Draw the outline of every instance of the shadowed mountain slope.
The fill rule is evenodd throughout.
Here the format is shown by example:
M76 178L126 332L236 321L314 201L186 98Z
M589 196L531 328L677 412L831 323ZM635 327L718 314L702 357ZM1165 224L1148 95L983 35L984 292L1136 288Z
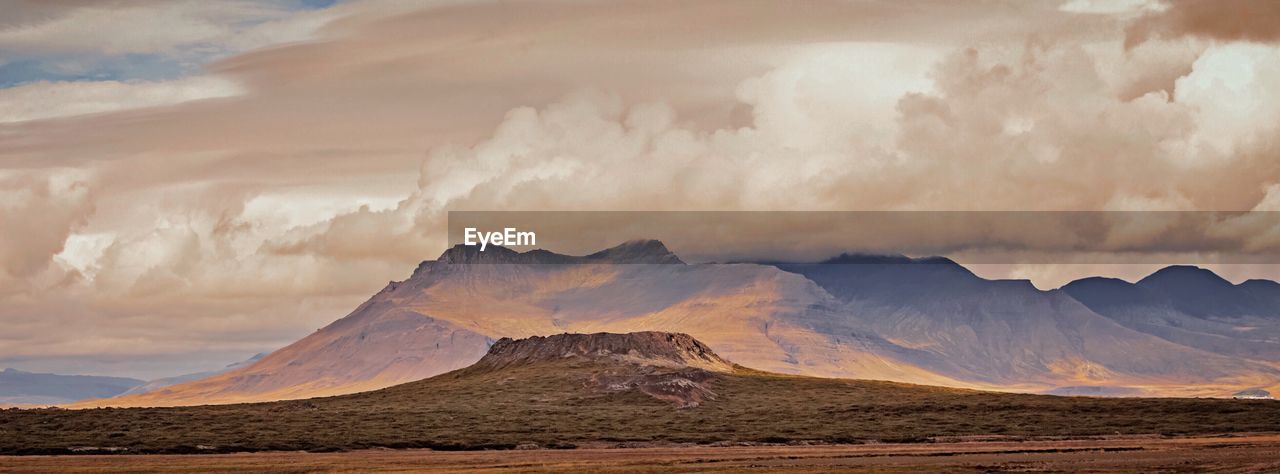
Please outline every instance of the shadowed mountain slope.
M500 340L476 365L423 380L366 393L296 401L191 407L90 410L0 410L0 433L0 454L63 454L101 451L203 453L267 450L325 451L379 447L457 449L533 447L614 446L625 443L820 442L923 441L933 437L979 435L1066 437L1123 434L1196 434L1280 430L1280 403L1264 400L1178 399L1113 399L996 393L885 382L817 378L769 373L731 365L694 338L680 334L648 333L640 334L570 334L522 340Z
M1160 270L1136 283L1129 283L1119 279L1091 278L1074 281L1061 289L1096 312L1134 330L1154 335L1169 341L1221 355L1275 362L1280 361L1280 283L1254 279L1235 286L1209 270L1190 266L1172 266Z
M964 379L1000 384L1042 383L1065 386L1120 386L1147 389L1154 393L1177 394L1179 384L1188 388L1224 383L1228 385L1275 380L1275 373L1269 367L1180 345L1125 326L1098 314L1063 290L1040 291L1025 280L985 280L946 258L909 259L905 257L843 255L837 258L815 264L778 264L778 268L806 276L841 301L840 316L819 318L808 323L823 333L871 333L897 345L942 356L931 358L907 358L922 368ZM1145 297L1141 293L1132 292L1110 296L1124 302Z

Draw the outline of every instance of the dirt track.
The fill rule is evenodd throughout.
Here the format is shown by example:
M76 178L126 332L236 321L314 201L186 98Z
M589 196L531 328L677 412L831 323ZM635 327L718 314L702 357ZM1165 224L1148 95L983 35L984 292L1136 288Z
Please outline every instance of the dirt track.
M822 472L841 470L976 472L1003 471L1081 471L1280 472L1280 435L1241 436L1164 439L1125 438L1098 440L1002 442L952 442L942 443L806 446L681 447L443 452L420 450L371 450L341 453L263 453L216 455L115 455L0 457L0 472L91 472L150 471L189 472L242 472L246 470L270 470L274 472L359 471L450 471L464 469L492 472L565 471L602 472L792 470Z

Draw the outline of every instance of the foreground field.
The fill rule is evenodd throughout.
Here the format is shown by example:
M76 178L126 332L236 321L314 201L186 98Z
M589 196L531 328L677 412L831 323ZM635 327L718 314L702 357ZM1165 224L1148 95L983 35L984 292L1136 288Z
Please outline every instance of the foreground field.
M634 389L616 391L597 388L600 380L617 371L583 368L581 361L570 360L498 371L466 370L379 391L340 397L273 403L193 407L68 410L0 410L0 454L45 454L111 452L146 453L216 453L254 451L320 451L395 448L465 449L586 446L596 443L822 442L826 443L913 442L941 436L996 435L1023 437L1065 436L1070 437L1124 434L1190 435L1249 432L1280 432L1280 402L1265 400L1181 399L1112 399L991 393L880 382L783 376L739 369L698 382L710 392L700 406L684 408Z
M343 453L256 453L217 455L121 455L0 457L0 472L239 472L261 470L276 472L357 472L386 471L440 472L466 469L483 472L763 472L779 470L806 472L861 471L894 472L990 472L994 471L1077 472L1275 472L1280 469L1280 435L1164 439L1137 437L1064 441L1009 441L809 446L691 447L451 452L420 450L366 450Z
M575 334L497 342L475 366L436 377L355 395L261 404L169 407L164 409L0 410L0 455L123 455L118 462L162 462L170 457L138 457L134 454L230 455L226 457L192 457L191 462L251 460L323 460L329 458L289 454L243 457L246 452L287 451L333 452L393 448L397 450L486 451L456 458L503 462L523 456L532 463L547 459L575 462L595 451L538 451L547 448L685 447L668 456L731 455L771 452L866 452L881 450L930 450L948 439L997 439L1013 445L972 445L979 450L1006 450L1005 455L1053 454L1071 439L1147 435L1147 446L1164 446L1159 438L1280 432L1280 402L1268 400L1202 400L1198 398L1101 398L1018 395L865 380L827 379L767 373L732 365L686 334L634 333L630 334ZM385 450L370 454L332 457L364 471L361 455L379 459L455 459L444 454L407 455ZM723 451L713 446L806 445L862 445L824 448L757 447ZM631 451L604 451L608 460ZM947 451L928 456L957 456L964 451Z
M349 451L375 448L455 450L734 444L844 444L932 442L945 437L980 436L1027 440L1127 435L1189 436L1228 433L1280 432L1280 403L1270 400L1184 399L1112 399L995 393L872 381L815 378L772 374L732 365L689 336L663 333L564 335L515 341L502 339L474 366L432 378L362 394L272 403L162 408L0 410L0 454L213 454L270 451Z

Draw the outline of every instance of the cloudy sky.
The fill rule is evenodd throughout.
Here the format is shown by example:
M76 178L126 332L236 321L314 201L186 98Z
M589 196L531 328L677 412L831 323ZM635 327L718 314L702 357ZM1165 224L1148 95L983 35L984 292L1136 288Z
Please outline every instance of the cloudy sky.
M32 370L153 377L214 368L285 344L345 314L363 299L444 249L446 210L1280 210L1280 3L1257 1L1054 0L1001 2L895 1L762 2L748 0L600 2L394 1L3 0L0 4L0 326L0 365ZM1104 270L1131 279L1152 267L1005 266L987 270L1053 287L1072 276ZM1233 280L1273 270L1267 265L1222 269Z

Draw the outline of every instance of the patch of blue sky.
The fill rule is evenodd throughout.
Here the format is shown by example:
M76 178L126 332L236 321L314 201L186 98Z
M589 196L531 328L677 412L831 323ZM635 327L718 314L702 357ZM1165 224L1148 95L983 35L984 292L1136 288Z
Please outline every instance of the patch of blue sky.
M323 9L332 6L338 2L338 0L301 0L301 3L304 8L311 9Z
M178 78L199 70L200 65L171 55L158 54L92 55L49 55L25 57L0 64L0 89L37 81L124 81L141 80L152 81Z
M226 50L211 44L188 44L163 53L117 55L82 53L50 53L25 55L18 51L0 51L0 89L33 82L47 81L155 81L175 79L200 72L204 64L237 52ZM275 3L279 9L295 11L318 10L328 8L336 4L340 0L287 0L285 4ZM276 18L267 17L242 20L238 26L246 28Z

